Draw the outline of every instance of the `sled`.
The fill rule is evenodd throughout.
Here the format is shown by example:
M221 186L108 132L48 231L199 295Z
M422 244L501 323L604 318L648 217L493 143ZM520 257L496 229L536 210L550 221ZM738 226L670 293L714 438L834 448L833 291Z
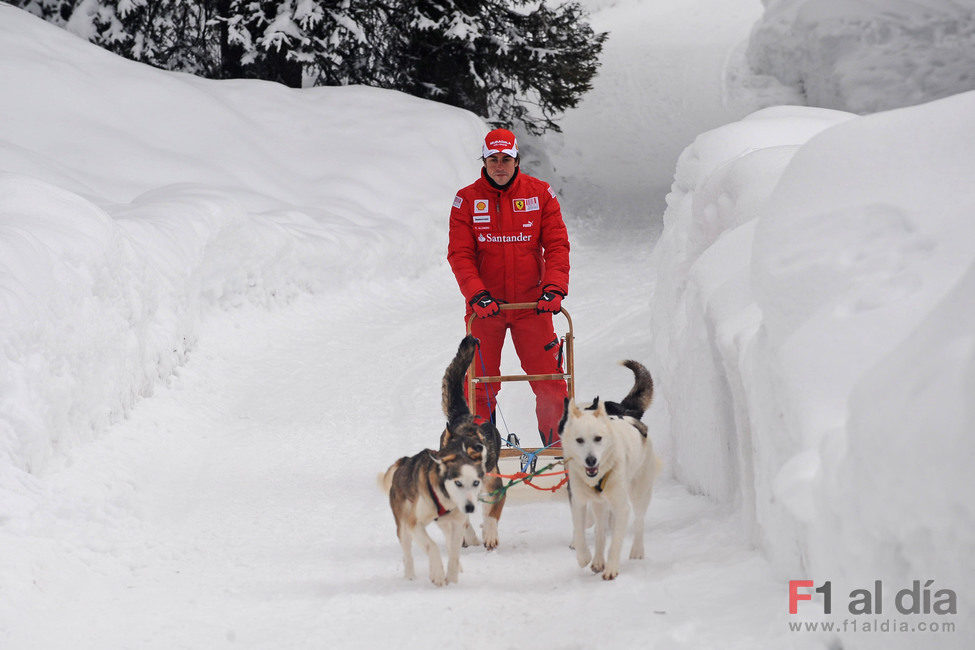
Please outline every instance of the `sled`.
M566 382L568 398L574 401L574 339L571 315L563 308L560 312L566 318L567 328L566 332L561 338L562 356L564 372L555 374L482 376L477 374L478 355L473 359L467 374L467 394L468 404L474 405L476 385L480 383L498 383L524 381L545 381L562 380ZM521 457L521 473L530 472L535 475L538 456L551 457L552 462L562 457L562 447L521 447L516 434L510 433L506 438L502 438L505 446L500 451L501 458ZM515 310L536 309L536 302L504 303L498 305L502 311ZM475 316L471 315L467 322L467 333L471 334L472 324Z

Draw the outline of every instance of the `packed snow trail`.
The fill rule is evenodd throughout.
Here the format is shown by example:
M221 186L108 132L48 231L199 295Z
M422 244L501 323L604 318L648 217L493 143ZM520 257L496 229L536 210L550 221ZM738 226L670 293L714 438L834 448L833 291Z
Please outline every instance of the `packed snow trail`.
M554 176L564 178L566 199L580 215L597 218L606 215L612 228L622 215L659 219L679 155L701 132L738 119L764 105L768 98L754 93L740 94L728 76L743 73L739 60L751 26L762 14L762 3L721 0L682 0L670 2L583 0L592 13L592 28L609 32L592 90L583 96L578 107L566 112L560 123L562 134L546 133L545 146L553 158Z
M243 308L210 322L188 362L166 388L139 404L129 419L47 472L49 525L37 534L30 571L34 589L16 595L27 608L44 607L45 628L5 621L0 639L4 648L418 648L437 642L474 649L489 639L498 648L533 647L767 648L784 646L784 587L743 535L735 514L664 480L648 513L647 560L624 562L620 578L608 584L577 565L568 545L572 525L565 498L513 491L500 524L502 546L495 552L466 548L460 582L441 589L430 584L418 549L418 580L403 580L400 550L386 499L376 486L376 475L398 457L436 444L442 426L439 380L463 333L459 297L445 264L419 278L302 298L273 312ZM575 318L580 399L596 393L621 397L632 378L614 363L623 356L642 357L646 336L646 294L617 278L645 271L649 240L625 231L610 241L576 241L574 288L566 305ZM505 406L514 422L517 397Z

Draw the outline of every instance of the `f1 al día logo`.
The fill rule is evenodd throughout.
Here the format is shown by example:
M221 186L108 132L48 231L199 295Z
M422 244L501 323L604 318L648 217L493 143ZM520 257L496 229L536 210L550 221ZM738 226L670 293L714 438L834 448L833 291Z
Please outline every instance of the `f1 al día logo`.
M892 587L877 579L871 587L849 589L834 589L833 582L828 580L817 586L814 580L789 580L788 593L788 610L790 615L800 615L806 622L789 622L792 631L847 632L955 632L954 616L958 610L958 598L955 590L938 585L935 580L913 580L910 585ZM841 622L826 620L808 621L809 616L834 615L834 610L845 617Z

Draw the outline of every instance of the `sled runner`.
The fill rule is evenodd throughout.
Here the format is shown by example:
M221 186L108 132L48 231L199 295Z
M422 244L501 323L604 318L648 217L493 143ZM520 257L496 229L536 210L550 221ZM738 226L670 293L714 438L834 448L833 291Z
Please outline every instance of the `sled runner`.
M469 405L475 404L475 391L478 383L497 383L521 381L553 381L562 380L566 382L568 398L574 400L574 341L572 320L569 313L563 308L560 312L566 319L567 326L566 333L561 337L559 354L562 361L563 372L554 374L530 375L526 374L514 375L486 376L478 374L479 355L475 355L467 374L467 397ZM522 447L516 434L508 433L503 439L505 445L500 452L501 458L520 457L521 474L531 473L529 479L521 478L531 486L530 478L548 475L541 472L536 473L538 457L544 456L554 463L561 459L562 452L561 447ZM535 302L506 303L500 304L500 310L533 310L537 307ZM470 334L474 317L472 314L467 321L467 333Z

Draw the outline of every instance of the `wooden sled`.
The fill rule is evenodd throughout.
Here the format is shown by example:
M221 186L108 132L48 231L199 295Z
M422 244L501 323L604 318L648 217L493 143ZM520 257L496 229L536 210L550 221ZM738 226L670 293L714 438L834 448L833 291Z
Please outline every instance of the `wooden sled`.
M566 382L569 400L574 399L574 340L572 318L564 308L559 312L566 318L567 330L563 337L563 351L564 373L533 375L524 374L518 375L478 376L476 366L480 355L475 355L467 374L467 398L470 405L475 404L475 391L478 383L497 383L521 381L546 381L561 380ZM538 457L551 457L541 461L547 465L563 455L561 447L542 448L521 446L517 438L511 439L515 434L510 434L508 439L502 439L505 445L500 453L502 459L516 457L520 457L522 462L521 467L522 472L535 472ZM525 303L503 303L499 305L501 310L511 310L536 309L536 302ZM475 316L471 315L467 322L467 333L471 335L471 328Z

